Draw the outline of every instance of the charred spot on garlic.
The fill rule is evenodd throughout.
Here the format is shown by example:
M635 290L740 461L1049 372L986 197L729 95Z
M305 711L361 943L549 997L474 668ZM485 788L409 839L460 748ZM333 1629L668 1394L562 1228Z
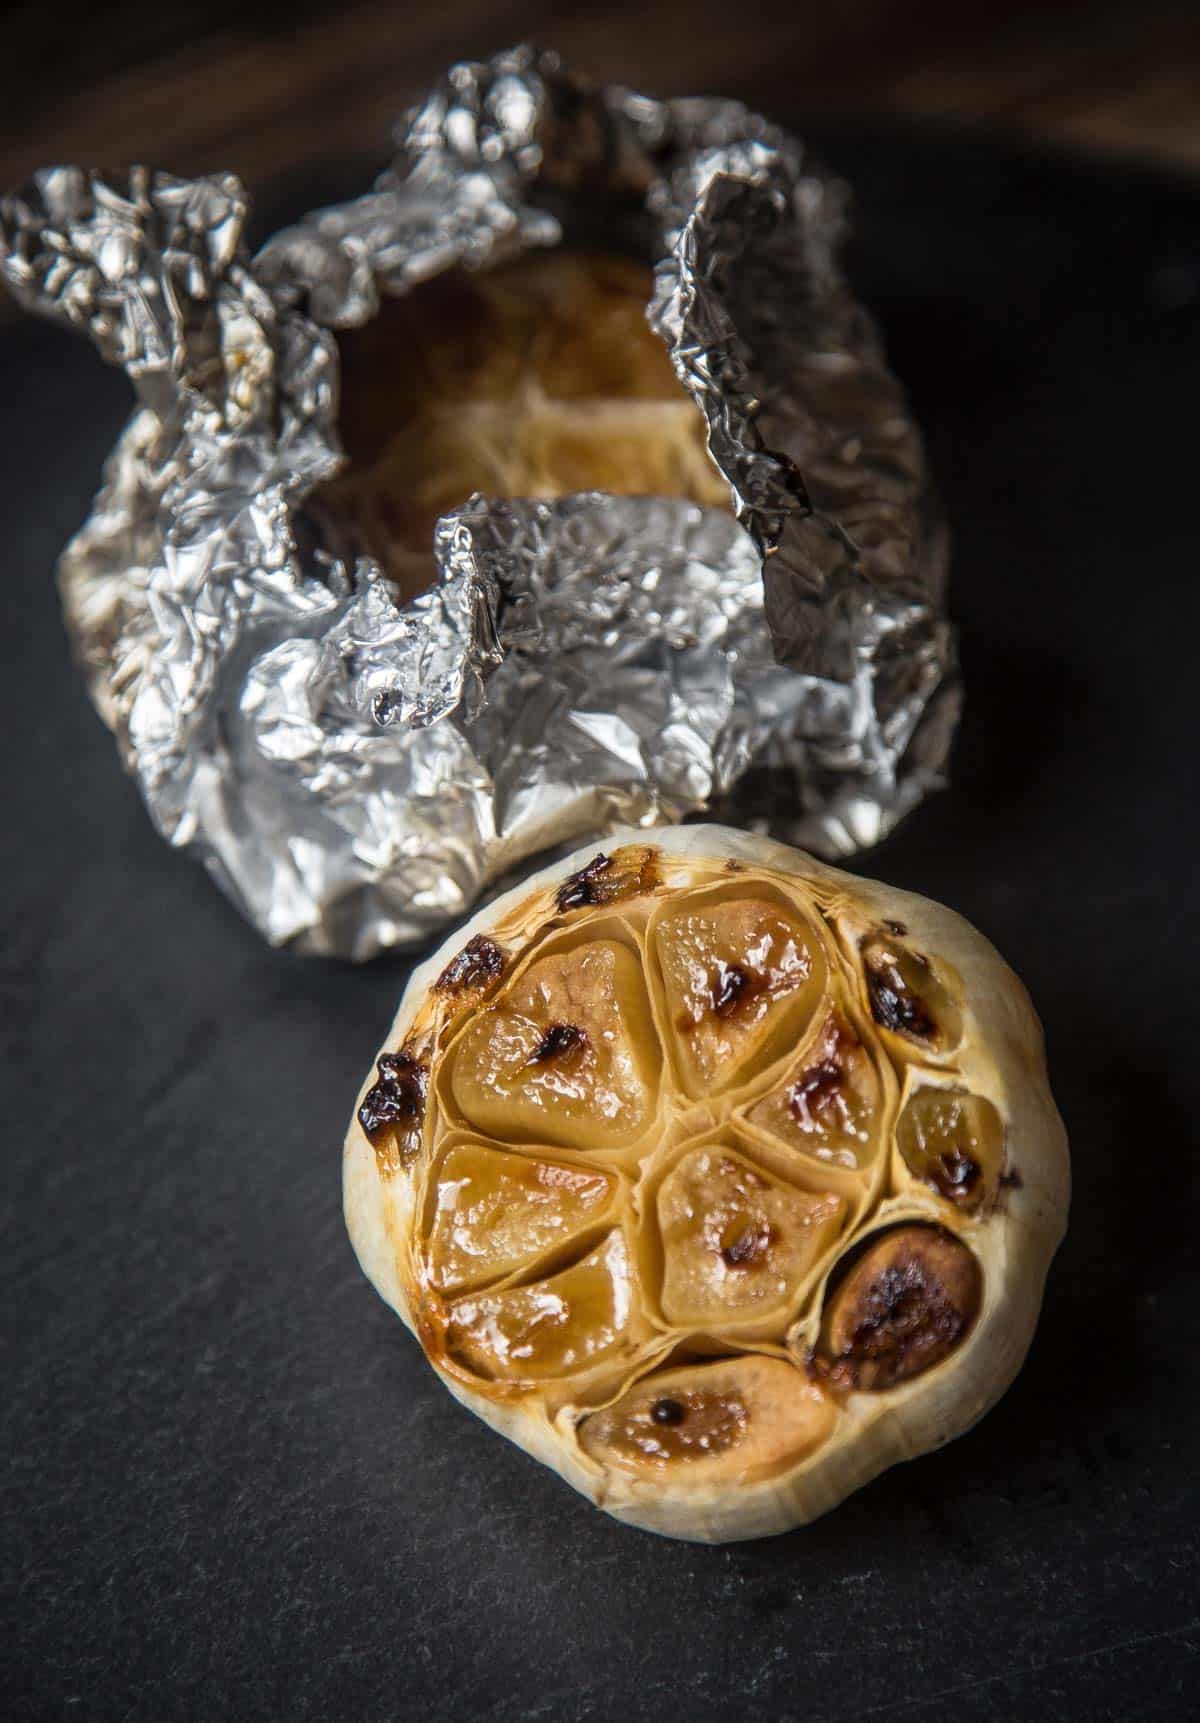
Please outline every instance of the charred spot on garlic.
M768 1222L760 1218L754 1218L726 1229L725 1241L720 1245L720 1257L726 1268L736 1271L746 1270L767 1255L772 1241L772 1230Z
M403 1012L364 1117L398 1165L369 1227L355 1218L382 1185L357 1131L347 1153L347 1217L371 1266L456 1394L624 1518L689 1537L746 1536L811 1518L856 1479L953 1435L1001 1390L1033 1323L1029 1289L1047 1262L1052 1229L1025 1225L1026 1205L996 1200L1014 1173L1006 1156L1013 1094L1020 1094L1021 1165L1039 1181L1039 1215L1055 1212L1055 1120L1041 1084L1037 1031L1006 971L958 922L906 895L902 933L879 916L880 888L827 874L769 844L758 867L746 845L698 828L575 858L567 869L499 902L460 935ZM393 1126L429 1070L422 1160L400 1163ZM870 928L857 954L846 946L846 927ZM1012 1058L1024 1032L1028 1062Z
M711 1008L714 1014L719 1017L729 1016L745 996L753 993L755 989L746 970L737 964L720 964L710 988Z
M359 1123L375 1150L381 1169L391 1170L411 1160L419 1150L425 1111L429 1072L428 1062L418 1058L406 1048L395 1054L383 1053L377 1060L377 1080L364 1097L357 1114Z
M600 882L605 874L613 868L611 858L599 852L589 863L569 877L559 889L556 898L557 905L560 911L592 906L605 900Z
M805 1067L790 1088L789 1106L794 1119L801 1129L811 1132L819 1131L832 1114L845 1114L848 1106L846 1095L849 1061L862 1050L860 1041L842 1018L832 1014L827 1022L813 1063Z
M877 1057L868 1049L839 1008L828 1010L778 1089L767 1094L749 1110L748 1120L794 1150L824 1165L864 1173L880 1152L884 1094Z
M560 912L597 907L654 891L660 883L656 851L650 846L628 847L610 856L599 852L583 867L567 878L556 893L556 903Z
M435 986L437 992L456 999L468 994L483 994L491 990L499 980L505 968L505 955L501 948L489 938L477 934L449 962L439 976Z
M898 970L884 958L878 958L868 965L867 982L873 1017L882 1027L928 1041L935 1038L937 1024L921 999L909 992Z
M841 1067L830 1061L823 1061L806 1069L790 1091L789 1106L794 1118L805 1129L811 1129L815 1121L841 1087L843 1077Z
M565 1063L574 1055L581 1055L587 1050L588 1040L586 1033L578 1026L568 1023L553 1023L545 1031L530 1056L530 1064Z

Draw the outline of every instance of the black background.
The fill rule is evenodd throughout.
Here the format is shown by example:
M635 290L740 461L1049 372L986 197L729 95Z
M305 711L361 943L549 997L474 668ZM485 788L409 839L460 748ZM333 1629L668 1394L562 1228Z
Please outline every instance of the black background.
M860 867L953 904L992 937L1029 984L1047 1027L1052 1080L1073 1141L1076 1200L1028 1367L984 1424L945 1451L892 1471L817 1525L766 1543L712 1549L667 1543L612 1523L453 1403L357 1270L339 1218L339 1142L358 1082L388 1023L407 968L396 960L361 971L269 952L193 865L158 842L70 665L49 571L83 515L128 402L126 384L69 335L25 320L0 327L0 511L4 550L2 884L8 1227L5 1306L13 1333L5 1370L7 1683L21 1717L707 1718L742 1712L821 1723L879 1717L1166 1719L1193 1715L1200 1689L1197 1534L1197 1054L1196 773L1200 194L1182 183L1024 154L981 141L861 133L823 140L860 189L857 273L919 407L956 534L953 590L968 693L952 784ZM258 226L363 183L347 163L276 191Z

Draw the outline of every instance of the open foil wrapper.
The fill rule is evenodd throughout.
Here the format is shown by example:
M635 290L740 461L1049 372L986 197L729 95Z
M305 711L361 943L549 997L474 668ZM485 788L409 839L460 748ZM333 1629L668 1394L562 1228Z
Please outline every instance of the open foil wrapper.
M194 851L269 941L353 959L425 940L531 855L625 825L670 822L711 807L834 858L875 842L940 779L959 707L952 635L944 616L945 538L915 425L871 323L838 271L846 194L795 141L735 103L653 99L571 78L554 57L522 50L456 69L399 127L397 160L365 197L312 215L250 256L243 241L247 196L232 174L187 181L138 168L122 183L73 168L50 169L0 207L0 274L26 308L79 326L132 380L140 403L109 459L91 517L63 553L58 574L69 628L92 695L163 836ZM321 529L307 499L347 464L339 436L339 352L335 337L446 270L488 270L529 251L600 238L653 264L654 292L645 312L703 426L709 456L728 487L732 512L692 501L591 491L542 501L474 496L437 521L427 588L406 599L372 557L349 553Z

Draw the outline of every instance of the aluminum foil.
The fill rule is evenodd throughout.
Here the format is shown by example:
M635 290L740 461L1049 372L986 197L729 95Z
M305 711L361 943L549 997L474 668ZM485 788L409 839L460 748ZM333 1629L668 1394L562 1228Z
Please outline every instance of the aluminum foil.
M58 167L0 206L0 273L25 307L80 327L131 379L140 403L109 459L91 517L63 554L58 571L68 625L92 695L165 838L193 850L269 941L353 959L424 940L530 855L622 825L680 819L714 804L832 857L875 842L940 779L959 706L952 635L943 615L945 540L916 427L871 323L838 270L846 193L794 140L732 102L657 100L572 79L553 56L521 50L457 68L398 128L396 163L363 198L310 216L250 257L243 239L248 199L231 174L186 181L139 168L122 181ZM307 528L303 499L344 464L337 431L338 353L332 331L364 322L391 296L456 265L476 269L608 224L634 233L656 261L649 317L706 426L710 454L729 484L733 514L680 501L587 493L552 502L472 498L436 527L434 584L401 605L374 561L338 559ZM757 799L738 801L749 772Z

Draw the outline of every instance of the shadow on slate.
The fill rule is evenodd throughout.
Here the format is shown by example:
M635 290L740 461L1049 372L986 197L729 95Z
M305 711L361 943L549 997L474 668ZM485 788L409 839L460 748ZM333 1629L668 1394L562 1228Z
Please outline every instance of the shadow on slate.
M1017 153L983 139L854 131L818 140L857 185L860 230L852 267L918 404L955 533L954 587L968 697L951 786L859 867L951 903L989 934L1029 984L1046 1024L1054 1087L1073 1139L1077 1197L1031 1358L1008 1397L976 1430L940 1454L892 1471L815 1527L763 1544L712 1550L661 1542L607 1521L453 1403L357 1271L339 1221L338 1144L357 1083L389 1020L406 964L359 970L268 952L194 866L157 840L70 665L48 570L82 516L127 405L126 385L66 334L26 321L0 331L6 584L3 896L9 1202L5 1540L11 1597L4 1656L13 1717L550 1719L766 1716L824 1723L867 1717L1166 1719L1193 1714L1198 1670L1196 1186L1197 1057L1194 761L1197 605L1194 400L1200 383L1200 191L1179 182ZM364 183L350 166L276 190L258 230Z

